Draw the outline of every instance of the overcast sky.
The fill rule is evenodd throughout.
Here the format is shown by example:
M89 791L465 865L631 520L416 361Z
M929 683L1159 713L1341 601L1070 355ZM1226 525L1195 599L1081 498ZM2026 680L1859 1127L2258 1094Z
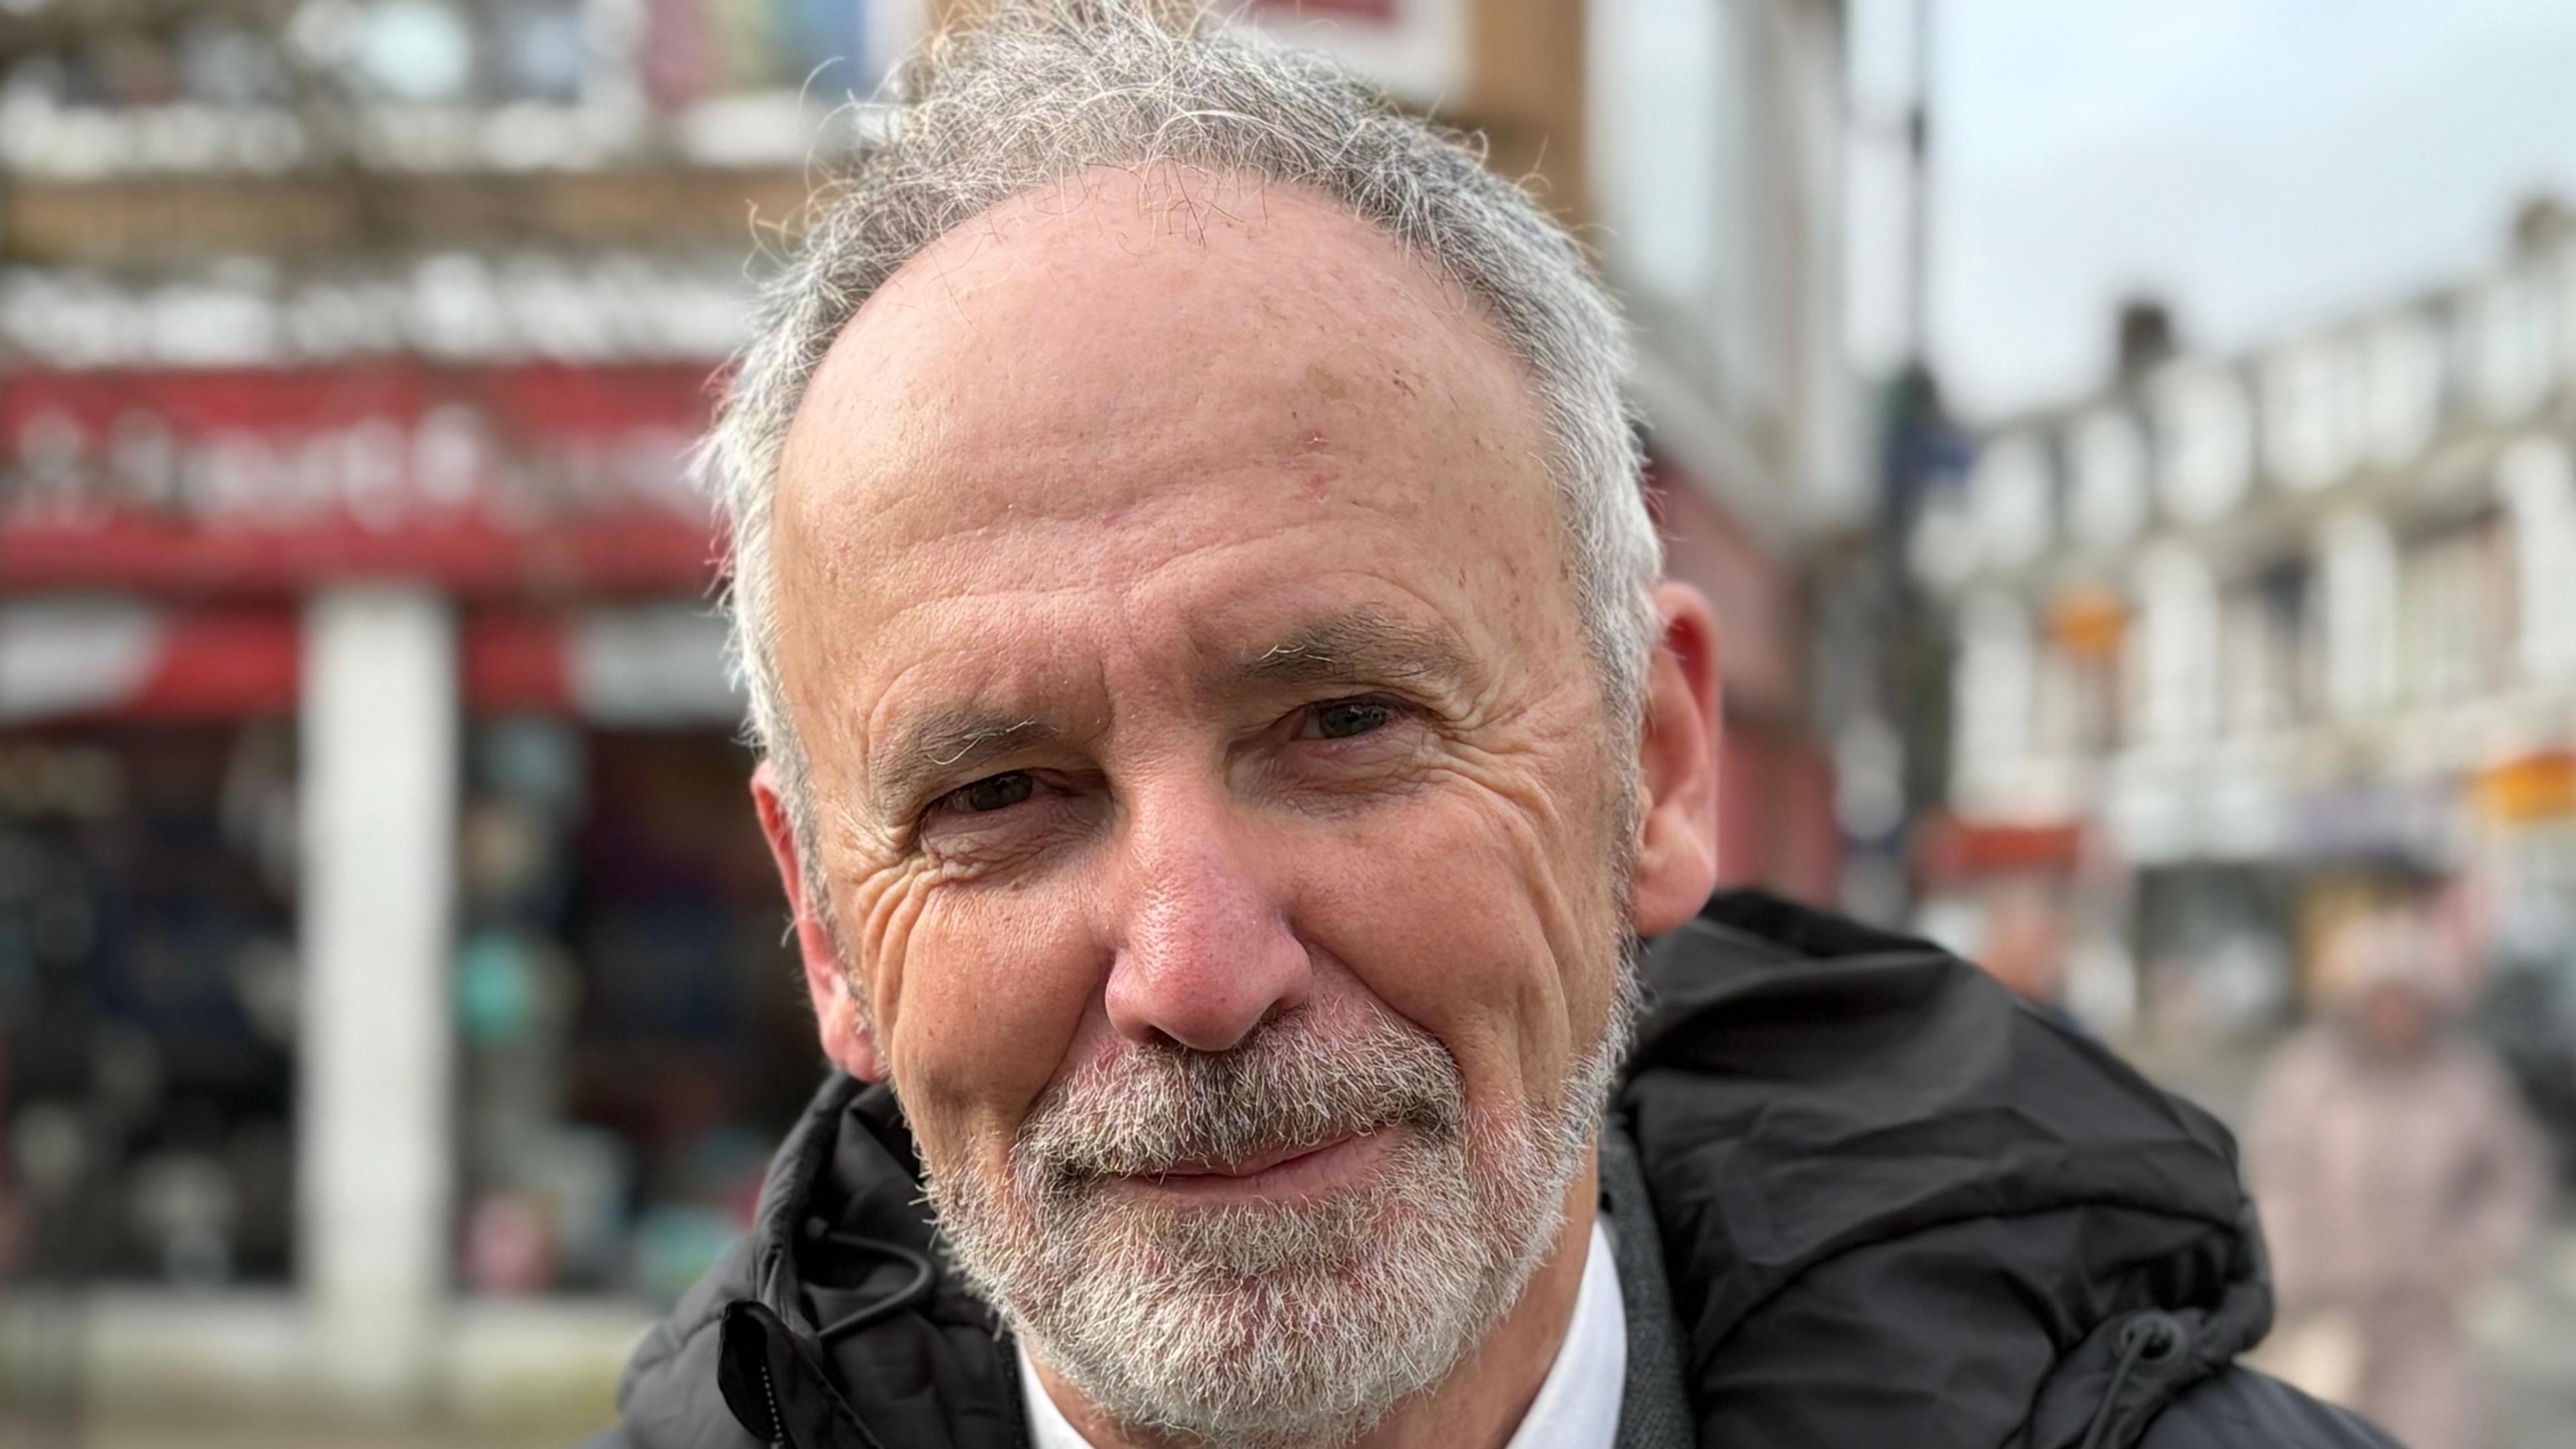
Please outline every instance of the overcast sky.
M2238 348L2484 268L2499 255L2516 201L2547 189L2576 202L2576 2L2538 0L1936 0L1933 347L1951 397L1962 412L1980 418L2088 390L2106 371L2111 309L2122 295L2149 290L2172 303L2188 347ZM1898 326L1901 194L1893 138L1856 145L1851 174L1851 332L1859 364L1875 371L1894 355ZM1905 93L1912 0L1852 0L1853 91L1861 116Z

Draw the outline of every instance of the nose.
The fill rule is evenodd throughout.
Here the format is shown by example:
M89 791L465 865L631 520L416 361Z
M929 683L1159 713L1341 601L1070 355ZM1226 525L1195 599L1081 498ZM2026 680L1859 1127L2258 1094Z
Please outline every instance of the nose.
M1212 1053L1236 1046L1269 1016L1304 1004L1313 986L1308 953L1290 927L1286 908L1220 797L1191 790L1132 805L1121 846L1118 943L1105 992L1108 1016L1121 1035L1139 1042L1161 1041Z

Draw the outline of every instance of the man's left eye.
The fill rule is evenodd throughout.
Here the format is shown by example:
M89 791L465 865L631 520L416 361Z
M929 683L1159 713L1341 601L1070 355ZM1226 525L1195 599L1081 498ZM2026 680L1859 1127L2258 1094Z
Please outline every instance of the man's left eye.
M1316 706L1310 714L1310 728L1316 737L1327 739L1343 739L1367 734L1382 728L1394 718L1394 710L1389 705L1368 701L1339 701Z
M1027 771L1012 771L979 780L950 792L940 803L964 814L987 814L1010 808L1031 798L1036 792L1036 780Z

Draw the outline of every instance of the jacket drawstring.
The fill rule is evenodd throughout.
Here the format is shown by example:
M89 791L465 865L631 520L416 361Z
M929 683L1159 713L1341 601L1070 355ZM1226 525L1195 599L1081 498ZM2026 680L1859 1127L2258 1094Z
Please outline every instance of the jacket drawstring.
M849 1233L809 1229L809 1236L834 1246L897 1261L913 1269L913 1277L900 1288L820 1328L815 1336L819 1345L829 1345L839 1339L911 1307L928 1297L936 1279L936 1265L925 1255L898 1243Z
M2148 1309L2130 1320L2120 1329L2118 1359L2079 1449L2104 1449L2113 1442L2107 1438L2121 1391L2138 1368L2159 1366L2180 1356L2189 1336L2186 1327L2170 1314Z

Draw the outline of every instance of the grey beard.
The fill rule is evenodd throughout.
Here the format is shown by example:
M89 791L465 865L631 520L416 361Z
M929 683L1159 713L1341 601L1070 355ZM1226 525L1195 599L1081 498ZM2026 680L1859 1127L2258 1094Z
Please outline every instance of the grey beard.
M1621 951L1616 998L1603 1031L1556 1096L1495 1123L1472 1120L1453 1060L1430 1035L1379 1007L1294 1011L1223 1054L1138 1046L1049 1092L1024 1124L1006 1176L977 1170L930 1174L930 1196L956 1263L1037 1354L1116 1424L1186 1442L1271 1449L1349 1444L1404 1399L1443 1380L1510 1309L1562 1230L1564 1193L1586 1160L1636 1012L1636 975ZM1165 1171L1186 1160L1235 1160L1369 1132L1394 1132L1380 1168L1363 1187L1302 1202L1158 1207L1121 1193L1117 1178Z

